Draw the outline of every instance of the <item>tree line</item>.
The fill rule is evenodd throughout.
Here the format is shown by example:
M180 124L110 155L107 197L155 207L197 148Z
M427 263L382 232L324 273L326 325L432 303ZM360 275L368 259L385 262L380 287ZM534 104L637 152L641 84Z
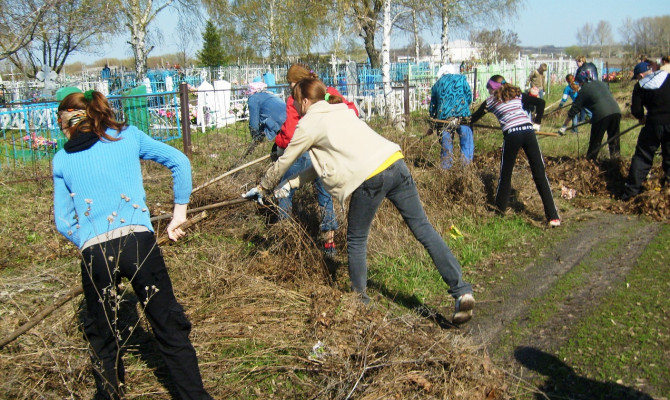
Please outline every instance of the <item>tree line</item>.
M124 39L133 51L137 76L146 74L148 56L158 41L174 40L185 59L196 42L196 35L204 24L203 40L217 44L214 54L217 63L225 64L239 59L256 60L263 58L273 62L282 62L293 56L328 51L338 56L362 43L369 62L376 68L381 67L385 48L390 46L390 36L393 29L411 38L418 58L422 41L420 35L429 30L441 30L443 54L447 55L449 31L484 21L490 15L504 13L513 14L522 0L302 0L73 0L66 2L51 0L0 0L0 60L7 60L29 77L34 77L44 64L57 72L61 71L68 57L78 52L89 52L109 40ZM176 38L162 38L156 18L169 8L180 17ZM203 47L197 54L202 65L210 63L211 48Z
M218 0L72 0L65 2L53 0L0 0L0 60L6 60L29 77L34 77L44 64L59 73L70 56L79 52L90 52L108 40L125 40L133 52L136 75L145 76L148 56L158 42L170 40L176 44L184 64L195 47L199 49L195 54L201 66L223 65L243 60L256 61L263 59L271 63L286 62L298 55L303 56L323 51L342 57L361 47L371 67L383 69L390 57L392 33L406 36L417 60L426 47L421 35L429 31L440 32L442 63L448 62L449 35L456 30L470 28L470 41L478 43L483 62L491 62L517 57L519 40L516 33L510 31L475 29L492 20L514 15L524 0ZM670 41L668 16L624 20L619 30L623 44L636 53L667 55ZM614 44L611 25L604 20L594 26L587 24L575 32L580 49L599 52L602 57ZM158 16L170 8L179 20L175 37L167 38L161 36Z
M634 20L630 17L626 17L617 29L622 40L618 42L614 41L613 28L610 22L601 20L596 24L587 23L577 30L575 36L578 45L568 48L567 53L574 56L581 54L594 54L600 57L611 57L613 50L619 49L634 54L646 54L653 57L659 57L670 55L670 15L646 17Z

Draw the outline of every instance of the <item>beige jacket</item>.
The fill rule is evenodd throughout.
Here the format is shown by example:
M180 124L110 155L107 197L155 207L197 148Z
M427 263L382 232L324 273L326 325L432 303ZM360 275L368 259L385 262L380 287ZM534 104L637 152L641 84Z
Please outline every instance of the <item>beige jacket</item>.
M267 190L272 190L279 184L282 177L295 160L308 150L312 163L312 167L289 179L290 188L296 188L319 177L327 191L343 205L346 198L373 172L394 153L400 150L400 146L382 137L373 130L344 104L330 104L325 101L320 101L310 106L305 116L301 118L291 141L283 154L267 171L261 181L261 186Z

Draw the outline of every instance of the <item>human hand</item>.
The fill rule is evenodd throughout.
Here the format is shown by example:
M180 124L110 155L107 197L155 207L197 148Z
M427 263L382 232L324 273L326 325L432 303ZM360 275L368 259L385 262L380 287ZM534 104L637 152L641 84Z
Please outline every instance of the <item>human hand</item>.
M258 186L253 188L241 196L244 198L251 200L256 201L258 204L263 205L263 192L260 186Z
M275 198L279 199L286 198L289 196L291 189L290 185L288 181L285 181L282 185L280 182L280 185L274 190L274 194Z
M187 204L174 204L173 216L167 228L167 232L168 236L171 240L176 241L185 235L185 233L180 227L187 220L186 215Z

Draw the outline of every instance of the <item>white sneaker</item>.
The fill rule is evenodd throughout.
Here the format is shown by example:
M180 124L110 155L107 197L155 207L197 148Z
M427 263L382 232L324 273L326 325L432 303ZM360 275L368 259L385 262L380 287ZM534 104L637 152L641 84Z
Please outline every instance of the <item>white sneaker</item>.
M561 223L560 219L553 219L548 222L548 225L551 227L558 227L562 224Z
M460 296L456 301L454 314L452 318L452 323L459 325L469 321L473 315L473 309L475 305L475 299L471 293L467 293Z

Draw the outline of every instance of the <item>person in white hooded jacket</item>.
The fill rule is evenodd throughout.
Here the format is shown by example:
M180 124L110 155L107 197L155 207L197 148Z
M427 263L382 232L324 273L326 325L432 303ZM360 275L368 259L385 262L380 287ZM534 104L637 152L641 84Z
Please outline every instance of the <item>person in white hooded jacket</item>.
M449 287L448 291L456 301L455 310L452 321L458 325L471 319L475 302L470 284L463 281L460 265L443 239L428 220L420 200L414 181L406 164L399 145L388 140L378 134L350 110L340 97L328 94L325 86L319 79L307 78L297 83L293 89L294 104L298 113L302 115L292 139L282 156L270 167L261 180L260 185L246 193L244 197L260 200L274 191L274 196L280 198L303 183L313 181L317 176L321 179L326 190L343 205L347 197L351 196L348 213L347 243L349 272L353 290L360 294L362 301L367 304L370 300L366 293L367 281L367 268L366 259L368 234L376 212L384 198L388 198L400 212L404 220L414 235L428 251L440 274ZM313 166L281 183L282 177L291 164L307 150Z
M631 163L628 176L621 199L625 201L639 194L642 188L642 184L652 166L654 156L659 146L661 147L662 165L665 177L663 182L664 186L670 184L670 81L667 71L661 70L653 72L649 64L641 61L634 69L634 79L639 79L633 90L631 106L631 112L644 126L639 133L637 145Z

